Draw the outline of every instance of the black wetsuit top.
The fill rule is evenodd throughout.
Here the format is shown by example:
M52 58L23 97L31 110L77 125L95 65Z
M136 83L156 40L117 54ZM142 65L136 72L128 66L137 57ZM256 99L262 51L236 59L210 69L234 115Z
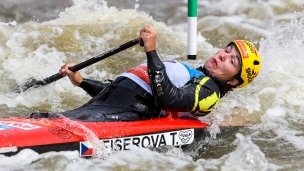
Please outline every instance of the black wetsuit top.
M155 104L154 98L140 86L130 79L123 77L119 77L111 83L103 83L99 81L84 79L80 85L87 93L93 97L89 102L80 107L81 108L59 113L71 119L79 120L84 121L121 121L140 120L147 119L159 116L161 110L159 105Z
M220 93L218 85L209 77L204 75L195 77L188 81L184 86L179 88L175 87L168 77L163 63L160 59L156 51L151 51L147 53L148 71L152 89L152 91L161 107L164 110L183 112L190 112L195 115L200 115L200 116L208 114L212 109L220 100Z
M216 83L209 77L204 75L195 77L190 80L183 86L179 88L175 87L170 80L165 70L165 66L160 59L156 51L151 51L146 53L147 57L148 72L151 86L154 97L131 79L124 77L118 77L111 83L103 83L99 81L84 79L79 86L86 91L89 95L93 97L90 101L79 108L72 110L60 113L69 118L84 121L110 121L133 120L138 120L151 118L159 116L161 109L165 110L183 112L189 112L195 115L203 116L210 112L215 105L219 102L220 96L219 89Z

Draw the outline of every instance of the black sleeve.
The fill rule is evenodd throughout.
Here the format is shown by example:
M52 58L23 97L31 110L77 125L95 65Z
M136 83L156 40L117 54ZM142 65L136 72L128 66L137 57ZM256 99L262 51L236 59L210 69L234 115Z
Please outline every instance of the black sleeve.
M106 86L110 84L111 83L104 83L100 81L93 80L87 79L84 78L80 84L79 87L80 87L84 90L92 97L94 97L99 94L99 92L105 88Z
M190 112L194 114L199 114L204 115L210 112L215 105L219 102L220 96L218 87L213 80L208 77L204 76L196 77L189 81L187 84L180 88L175 87L173 83L170 80L165 70L165 66L160 59L155 51L151 51L146 53L148 62L148 68L151 87L152 91L158 102L163 110L166 110L182 112Z

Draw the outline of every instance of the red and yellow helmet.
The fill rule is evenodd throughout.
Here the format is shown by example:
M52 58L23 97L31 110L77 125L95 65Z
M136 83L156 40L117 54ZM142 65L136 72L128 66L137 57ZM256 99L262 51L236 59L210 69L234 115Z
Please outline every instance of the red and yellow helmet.
M246 86L251 83L258 74L260 70L262 62L259 54L256 48L253 43L245 40L236 40L228 44L234 43L238 49L240 53L242 62L242 66L240 74L240 77L243 81L244 82L236 87L239 88Z

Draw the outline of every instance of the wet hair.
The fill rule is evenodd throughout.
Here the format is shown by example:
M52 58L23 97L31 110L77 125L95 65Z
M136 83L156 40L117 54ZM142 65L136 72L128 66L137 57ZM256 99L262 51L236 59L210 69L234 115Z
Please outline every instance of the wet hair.
M241 69L238 74L232 79L235 79L239 81L239 82L236 86L232 87L234 88L242 84L243 84L244 81L241 77Z

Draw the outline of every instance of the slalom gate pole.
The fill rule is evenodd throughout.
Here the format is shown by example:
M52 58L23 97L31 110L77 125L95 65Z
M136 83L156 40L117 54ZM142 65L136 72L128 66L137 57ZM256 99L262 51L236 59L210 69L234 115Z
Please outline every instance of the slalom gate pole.
M188 0L188 16L187 23L188 21L187 34L187 54L188 59L193 60L197 59L196 58L197 48L197 0Z

